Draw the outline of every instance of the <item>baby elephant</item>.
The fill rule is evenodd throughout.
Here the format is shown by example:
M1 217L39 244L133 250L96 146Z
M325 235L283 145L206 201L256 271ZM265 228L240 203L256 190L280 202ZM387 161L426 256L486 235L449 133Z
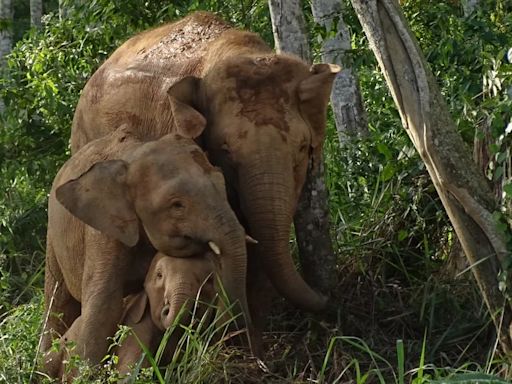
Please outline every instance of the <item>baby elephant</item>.
M196 317L202 316L215 298L214 277L214 263L211 255L207 254L185 258L177 258L158 253L153 259L146 277L144 285L145 289L138 293L125 297L123 301L123 314L119 323L130 327L133 332L113 351L118 357L117 369L122 377L128 374L135 363L140 359L143 351L137 339L147 347L151 354L155 354L166 329L174 324L181 310L185 306L183 314L179 319L179 323L188 325L190 318L190 312L196 302ZM73 370L66 371L66 364L70 357L68 347L76 342L82 325L82 316L76 319L72 325L60 339L60 347L58 351L51 351L45 355L45 364L47 373L52 377L61 378L64 382L71 381L74 374ZM161 362L165 364L169 362L174 352L181 333L176 329L172 334ZM143 367L149 366L148 360L144 358Z

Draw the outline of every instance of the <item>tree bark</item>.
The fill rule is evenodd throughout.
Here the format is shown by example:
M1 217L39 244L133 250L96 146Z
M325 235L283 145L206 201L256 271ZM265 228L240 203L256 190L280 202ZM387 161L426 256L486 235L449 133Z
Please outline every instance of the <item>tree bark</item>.
M474 11L477 7L479 2L479 0L462 0L462 4L464 15L465 17L469 17Z
M326 294L334 289L336 282L336 260L329 231L330 225L328 202L328 194L324 179L324 168L323 160L317 170L309 169L308 174L294 218L296 236L299 252L299 256L305 279L310 285ZM269 0L269 4L276 46L277 51L295 54L307 62L311 63L311 58L306 29L306 25L300 2L299 0Z
M430 176L462 245L498 333L501 347L506 352L510 351L512 346L509 330L512 317L510 304L499 289L499 272L507 269L506 259L510 257L503 234L498 231L493 215L496 209L496 205L486 180L471 158L471 153L459 135L435 80L395 0L352 0L353 5L374 53L384 74L401 117L403 125L425 164Z
M11 0L0 0L0 71L4 68L6 60L6 56L10 53L12 45L12 27L13 17ZM3 100L0 97L0 115L3 114L5 107Z
M301 9L301 0L269 0L269 6L276 51L281 52L293 53L307 62L311 64L311 57L307 35L305 19Z
M367 118L364 109L357 78L346 58L346 52L351 49L351 42L350 33L342 15L343 3L338 0L313 0L311 4L313 16L316 23L323 27L326 38L322 41L321 50L322 62L338 64L342 69L335 79L331 96L331 104L334 114L339 140L342 145L346 143L352 137L366 136L368 132Z
M31 26L36 28L40 28L41 26L42 10L43 6L42 4L42 0L30 0L30 8Z
M69 6L70 1L68 0L58 0L59 20L63 20L67 18L69 13Z

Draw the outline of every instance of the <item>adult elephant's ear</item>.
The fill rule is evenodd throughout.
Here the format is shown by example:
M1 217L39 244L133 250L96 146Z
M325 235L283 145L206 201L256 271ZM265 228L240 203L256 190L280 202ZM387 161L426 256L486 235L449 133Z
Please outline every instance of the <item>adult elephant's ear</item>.
M177 133L185 137L194 139L200 135L206 126L206 118L198 111L195 108L199 93L200 87L200 79L193 76L187 76L174 84L169 88L167 92L169 96L172 112Z
M313 166L318 166L321 157L322 147L325 135L327 108L331 92L333 82L336 75L341 69L338 65L328 64L314 64L310 70L310 76L300 82L298 89L300 104L301 114L309 123L312 129L312 143L311 141Z
M56 190L56 198L69 212L88 225L114 238L131 247L139 241L139 223L133 205L128 199L125 181L127 172L127 164L121 160L109 160L96 163L87 171L77 178L69 181L60 186Z

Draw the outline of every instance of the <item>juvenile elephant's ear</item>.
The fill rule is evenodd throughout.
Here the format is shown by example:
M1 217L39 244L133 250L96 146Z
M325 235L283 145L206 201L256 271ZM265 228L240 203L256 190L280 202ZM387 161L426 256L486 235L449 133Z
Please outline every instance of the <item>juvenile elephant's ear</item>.
M338 65L328 64L314 64L310 70L311 74L299 84L298 91L301 113L304 119L308 121L312 129L312 154L313 166L316 167L320 161L326 126L326 115L333 82L336 75L341 69Z
M70 180L56 189L56 198L69 212L88 225L118 240L131 247L137 243L139 238L139 223L133 205L128 199L125 181L127 172L127 164L121 160L109 160L96 163L91 168L76 179Z
M201 134L206 126L206 119L201 113L194 108L198 96L200 85L200 79L193 76L187 76L171 86L168 90L172 112L176 126L177 133L188 138L196 138Z
M124 313L122 317L123 322L128 325L135 324L139 323L142 319L145 313L146 309L149 305L148 297L146 292L143 291L129 298L125 303L125 308Z

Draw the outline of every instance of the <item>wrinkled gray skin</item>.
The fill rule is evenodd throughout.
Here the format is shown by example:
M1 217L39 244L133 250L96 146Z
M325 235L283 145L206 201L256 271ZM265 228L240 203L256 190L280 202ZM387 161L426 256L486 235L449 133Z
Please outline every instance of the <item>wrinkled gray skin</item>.
M198 141L208 154L213 164L221 167L227 182L229 200L248 234L260 242L249 247L248 298L255 324L261 329L270 298L268 278L279 294L300 308L317 312L325 306L327 299L309 287L296 270L289 249L290 228L309 165L319 161L325 134L326 112L333 80L340 67L320 63L311 67L296 57L274 53L256 34L236 29L209 13L193 13L179 21L146 31L131 38L115 51L95 73L84 88L75 113L71 136L71 150L75 151L86 143L111 132L115 127L111 121L153 120L155 129L141 132L149 137L184 129L179 114L185 111L191 116L207 118L207 126ZM159 117L170 107L179 123L169 123ZM169 94L174 103L169 106L165 102Z
M131 367L138 362L143 352L137 339L144 344L154 357L165 330L175 323L182 308L187 305L179 322L188 326L191 317L187 315L194 308L195 317L200 318L215 299L214 275L215 271L213 255L208 254L186 258L176 258L157 253L153 259L144 283L144 291L125 297L123 301L123 313L120 323L131 328L133 332L124 339L121 345L111 351L119 357L116 367L122 377L131 371ZM60 339L60 346L59 351L51 351L45 355L45 371L49 376L71 382L76 373L66 367L66 361L71 357L70 349L79 338L82 324L81 316L74 321L72 325ZM160 363L166 364L170 361L181 333L176 329L171 336ZM149 367L149 361L145 358L142 367Z
M237 309L243 312L249 329L251 325L245 292L247 255L244 230L227 202L223 175L210 165L202 152L192 140L170 134L155 141L141 142L130 126L123 126L115 132L86 146L69 160L58 173L49 197L45 292L46 310L50 312L42 343L42 352L49 349L52 337L61 336L81 312L82 322L77 340L76 353L96 365L107 352L108 338L113 335L122 313L122 297L140 289L151 260L156 250L178 257L188 257L206 252L211 241L217 244L223 254L219 256L219 276L230 299L241 304ZM56 317L54 313L62 313L62 317Z

